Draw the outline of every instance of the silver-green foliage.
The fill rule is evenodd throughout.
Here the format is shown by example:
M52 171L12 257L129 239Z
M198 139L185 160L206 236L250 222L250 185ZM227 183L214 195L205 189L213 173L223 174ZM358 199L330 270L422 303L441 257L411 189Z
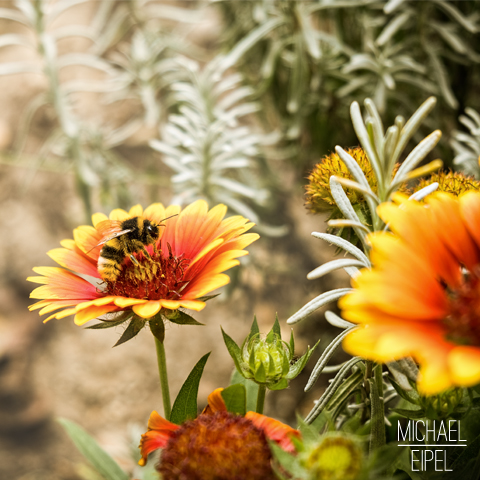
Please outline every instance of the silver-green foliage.
M480 59L480 45L477 40L480 24L473 2L451 2L444 0L414 2L399 0L380 2L367 0L335 1L326 0L299 2L280 0L255 0L251 2L232 2L216 0L226 17L224 37L231 50L227 57L233 64L239 61L260 96L267 91L271 97L262 97L267 108L273 107L281 117L286 138L305 138L323 153L331 147L329 143L339 130L336 126L343 120L343 112L353 99L371 97L380 113L392 114L391 105L406 111L413 109L427 94L440 96L448 116L459 105L453 86L465 83L463 69L476 67Z
M393 193L407 180L426 170L414 171L417 167L433 149L441 137L441 131L434 131L419 143L407 156L393 178L392 173L396 163L402 155L408 143L426 117L436 104L436 99L432 97L423 103L407 122L398 115L394 124L385 130L380 116L373 101L369 99L365 99L366 115L365 119L357 102L352 103L350 111L353 125L359 141L372 166L378 188L377 195L374 194L365 176L352 157L340 147L336 146L336 151L356 181L347 180L333 175L330 181L332 194L346 220L337 220L334 226L353 226L362 242L364 252L346 240L329 234L313 233L314 236L335 245L356 258L351 260L334 260L312 271L307 277L314 279L339 269L344 269L353 278L359 274L358 267L370 268L370 261L368 257L369 245L362 230L375 231L383 230L386 226L376 212L376 208L380 202L388 201ZM308 303L288 319L287 323L292 324L300 322L319 308L351 292L350 287L324 292ZM342 385L342 381L348 374L352 365L348 364L340 368L336 378L322 397L318 401L310 414L306 418L307 423L312 422L321 412ZM352 205L343 190L343 185L355 189L364 196L370 210L373 225L364 225L356 215ZM306 390L311 390L346 333L344 331L332 341L318 361L307 384ZM326 320L342 329L352 329L356 327L329 312Z
M453 132L451 141L451 145L455 153L454 164L459 165L461 169L467 173L474 175L478 178L480 177L480 114L475 110L471 108L465 108L465 115L460 116L459 121L468 128L470 134L458 131Z
M259 217L251 207L264 205L268 197L268 191L261 187L255 174L255 167L263 137L254 133L248 125L242 123L243 117L257 111L258 105L247 100L252 95L252 88L242 85L242 75L235 73L225 73L219 65L222 59L212 61L203 68L199 67L197 63L184 59L178 61L179 68L183 70L185 80L172 84L173 98L178 107L178 113L170 115L167 123L161 130L161 140L154 140L149 144L156 150L162 153L162 160L176 173L172 178L175 195L173 203L187 204L199 198L203 198L212 203L223 203L236 212L257 223Z
M170 82L171 65L167 58L176 48L169 49L174 43L159 34L159 18L191 21L192 11L174 7L159 9L143 0L129 2L76 0L62 0L55 2L44 0L15 0L10 8L0 8L0 19L9 20L21 28L12 27L12 33L0 34L0 47L20 47L30 50L17 61L0 64L0 75L27 73L42 75L47 81L46 90L37 95L26 108L20 121L18 148L22 153L32 120L38 111L46 108L53 112L54 126L36 157L36 168L47 159L57 170L65 171L65 165L71 166L88 216L91 212L92 196L96 194L102 204L110 206L126 206L129 202L130 184L133 174L129 161L121 156L115 147L124 143L143 126L149 127L156 126L160 120L159 94ZM131 109L132 101L141 104L141 113L120 122L117 115L111 115L111 109L128 101ZM83 23L65 23L63 14L75 15L75 9L83 6L93 9L93 17L89 18L86 9L82 15ZM91 44L85 51L66 50L64 40L85 39ZM86 95L95 95L96 114L86 114L82 106ZM86 67L82 76L77 74L79 67ZM67 74L72 80L63 80ZM123 102L112 106L108 105L114 102ZM127 32L129 36L121 42Z
M80 92L100 92L112 87L115 73L109 63L97 55L86 52L80 53L75 52L59 53L58 43L62 40L77 37L83 37L92 40L98 36L101 25L97 20L104 14L104 9L98 8L97 17L88 25L72 25L65 27L55 27L55 21L65 12L71 8L87 2L80 0L74 2L65 0L53 4L44 0L16 0L12 8L0 9L0 18L12 20L28 28L29 34L5 34L0 37L1 46L21 45L35 54L25 54L30 61L21 60L0 65L0 75L9 75L25 72L30 72L44 76L48 82L47 90L34 98L24 112L21 122L22 134L19 139L21 145L27 136L29 124L40 107L50 107L55 113L56 124L44 144L37 157L38 162L44 161L46 157L57 157L73 163L78 186L84 200L87 212L90 210L90 190L95 187L100 187L105 194L112 183L125 183L128 178L128 169L123 161L111 149L125 133L125 128L117 128L112 125L103 125L82 121L75 108L75 96ZM64 71L79 66L86 67L102 77L102 81L90 82L83 80L64 82L60 80Z
M335 86L337 81L345 81L346 76L339 71L352 51L339 38L318 26L318 14L319 4L312 2L300 2L259 0L250 2L217 2L223 9L229 26L234 21L234 28L227 27L226 37L231 29L237 36L231 40L237 41L225 58L225 65L229 66L243 62L249 75L256 86L257 95L269 90L275 95L272 104L280 115L287 138L294 139L302 135L303 119L320 108L328 109L331 105L329 96L323 94L326 90L331 91Z

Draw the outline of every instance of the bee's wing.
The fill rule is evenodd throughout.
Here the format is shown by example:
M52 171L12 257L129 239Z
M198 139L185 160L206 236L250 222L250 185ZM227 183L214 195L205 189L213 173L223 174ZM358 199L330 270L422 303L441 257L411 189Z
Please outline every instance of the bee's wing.
M117 237L122 235L131 231L131 229L121 230L121 226L122 222L118 221L110 220L105 220L96 225L97 231L101 234L101 238L100 242L93 247L88 253L94 249L104 244L110 240Z
M122 222L113 220L104 220L96 225L96 229L101 235L102 239L113 234L114 233L121 231L121 228Z
M116 232L115 232L110 235L106 237L103 237L102 240L97 246L103 245L104 244L116 237L120 236L132 231L134 229L126 229Z

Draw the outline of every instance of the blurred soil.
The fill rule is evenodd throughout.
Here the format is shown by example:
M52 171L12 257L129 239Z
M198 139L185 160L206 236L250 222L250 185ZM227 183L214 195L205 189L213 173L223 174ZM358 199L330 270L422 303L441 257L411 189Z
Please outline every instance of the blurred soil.
M131 444L138 444L140 432L145 431L148 417L153 409L163 412L153 338L146 329L130 342L112 349L123 329L87 330L75 326L70 318L43 324L37 312L28 312L29 293L35 286L25 281L33 266L54 265L45 252L59 246L60 239L71 238L73 228L85 222L82 204L76 192L72 174L25 168L25 158L18 163L0 165L0 252L0 464L0 480L79 480L83 459L54 419L64 417L79 423L129 471L133 472L135 463L130 454ZM246 337L255 313L263 332L269 330L278 312L284 338L288 339L291 330L284 321L309 300L327 289L345 285L348 281L342 274L313 282L305 280L309 271L333 256L334 249L310 236L311 232L324 230L324 219L308 215L303 207L302 191L286 167L280 171L285 189L283 220L290 225L290 234L274 239L263 237L248 249L252 252L240 270L231 272L236 284L232 292L227 289L195 317L206 326L200 327L167 325L166 346L172 398L176 395L194 364L207 352L211 352L200 387L199 404L204 406L208 394L215 388L227 385L234 365L222 341L220 326L239 343ZM23 109L35 94L45 89L45 79L30 75L17 75L13 77L0 77L0 147L4 152L11 151ZM306 414L325 386L326 381L307 395L302 392L308 375L306 371L285 391L268 393L266 403L266 414L294 424L296 408ZM323 348L335 333L326 323L320 311L295 328L297 354L301 354L321 336ZM39 112L30 130L27 152L32 156L51 128L47 112ZM139 185L137 201L144 205L153 200L168 202L169 190L150 191ZM143 144L129 149L129 158L133 164L141 162ZM309 371L318 357L318 351L309 364ZM0 62L8 60L0 55Z

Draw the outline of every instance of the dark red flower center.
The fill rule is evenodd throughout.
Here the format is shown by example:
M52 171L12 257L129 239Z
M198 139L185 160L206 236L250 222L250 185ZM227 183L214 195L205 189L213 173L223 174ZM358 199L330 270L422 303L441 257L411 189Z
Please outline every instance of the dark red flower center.
M249 420L227 412L218 412L212 415L202 414L194 420L182 425L172 436L162 452L158 469L164 480L265 480L272 480L276 478L270 465L271 455L264 433Z
M449 292L450 308L450 313L444 320L444 324L447 330L447 339L455 343L463 345L480 346L480 279L477 275L471 274L465 275L461 286Z
M190 260L180 256L173 255L171 247L167 243L168 255L160 247L153 249L149 258L141 252L134 255L137 264L127 257L122 265L122 271L114 282L106 281L106 287L103 293L109 295L152 300L166 299L173 300L181 298L181 292L188 282L185 278L185 271L189 264Z

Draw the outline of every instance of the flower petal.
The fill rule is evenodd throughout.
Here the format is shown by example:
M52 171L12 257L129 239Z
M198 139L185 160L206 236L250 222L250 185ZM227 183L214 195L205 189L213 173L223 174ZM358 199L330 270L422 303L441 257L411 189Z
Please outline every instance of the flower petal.
M86 301L100 297L95 286L74 274L58 267L35 267L33 270L44 277L28 277L33 281L40 283L46 284L33 290L30 295L30 298L58 300L77 299L81 299Z
M132 207L131 208L129 212L129 217L134 217L143 216L143 207L139 204L136 205Z
M192 300L206 295L216 289L221 287L229 283L230 279L228 275L222 274L217 274L213 276L203 275L198 277L189 284L187 286L184 291L183 297L186 299Z
M223 399L221 392L225 389L221 388L216 388L208 397L208 404L203 411L202 414L213 414L220 411L227 411L227 408Z
M211 242L204 247L195 257L190 263L189 265L190 267L196 263L198 261L207 255L208 253L217 248L222 244L225 243L223 239L219 238Z
M92 226L80 226L73 231L74 237L75 242L77 247L84 253L92 258L97 259L98 257L98 252L93 252L94 249L99 246L102 238L101 234Z
M131 298L123 297L115 297L114 303L119 307L124 308L134 305L143 304L148 302L148 300L142 299Z
M72 309L66 309L56 313L43 320L43 323L47 323L50 320L54 318L59 319L64 318L71 315L74 315L76 311L74 308L70 308Z
M206 303L201 301L195 300L185 300L181 299L183 300L179 300L179 306L185 308L190 309L196 311L201 311L206 305ZM162 305L164 302L166 301L162 301Z
M107 313L115 312L120 310L122 310L114 305L110 304L109 305L99 306L91 306L78 312L75 316L74 323L79 326L83 325L89 321L99 317Z
M96 213L92 215L92 223L95 228L99 223L100 223L103 221L108 220L108 218L105 214L101 213Z
M437 225L442 226L438 230L440 237L459 261L472 270L480 261L480 251L470 235L461 217L459 201L451 195L443 192L439 192L427 197L426 201L431 208L432 214L434 215Z
M285 451L292 452L296 450L291 439L294 437L300 438L300 432L285 424L277 420L255 412L250 411L246 413L245 418L250 420L254 425L265 433L266 437L277 442Z
M448 358L448 364L454 381L456 385L467 386L472 386L480 383L480 347L466 346L459 346L452 349Z
M156 223L160 223L162 220L166 218L165 209L162 203L153 203L145 209L143 215L145 218L150 220Z
M148 422L148 431L142 435L139 447L141 451L142 458L138 463L142 466L146 465L149 453L153 452L155 450L166 446L174 431L181 427L166 420L155 411L153 411Z
M480 192L476 192L470 191L459 197L461 213L464 223L468 231L475 241L478 248L480 248L480 230L477 225L480 225Z
M133 309L134 313L143 318L150 318L157 314L160 310L162 306L162 301L148 301L148 302L141 304L134 305L132 309Z
M47 255L60 265L73 271L82 274L94 277L100 278L96 262L90 259L86 256L84 256L77 252L62 248L58 248L48 251Z
M107 297L102 297L92 300L93 301L84 302L80 304L76 307L77 312L83 310L92 306L101 306L109 304L113 304L117 297L113 296L105 296Z
M174 310L178 309L181 305L180 301L176 300L169 300L165 299L160 301L161 302L161 306L165 308L170 310Z
M109 219L111 220L118 221L122 221L132 217L129 213L122 209L115 209L110 212Z

